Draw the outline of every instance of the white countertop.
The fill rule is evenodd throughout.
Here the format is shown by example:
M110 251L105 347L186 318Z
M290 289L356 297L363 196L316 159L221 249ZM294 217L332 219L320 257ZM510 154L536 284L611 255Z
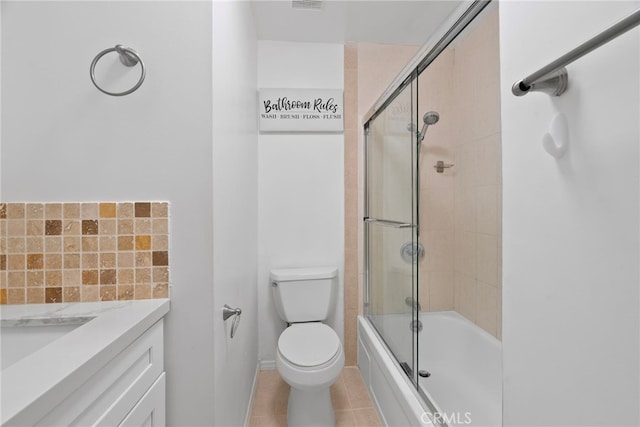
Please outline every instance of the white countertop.
M2 425L28 410L30 418L37 420L45 415L70 393L105 365L168 312L170 304L168 298L147 300L23 305L10 306L4 305L0 310L0 315L3 321L18 320L20 324L29 323L31 319L60 319L78 317L93 317L93 319L6 368L0 372L0 405Z

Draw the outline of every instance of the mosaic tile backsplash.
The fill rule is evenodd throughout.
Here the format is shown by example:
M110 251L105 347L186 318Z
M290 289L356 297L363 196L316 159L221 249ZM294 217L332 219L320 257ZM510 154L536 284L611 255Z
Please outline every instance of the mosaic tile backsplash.
M20 304L167 298L169 290L169 261L168 202L101 202L97 203L0 203L0 304Z

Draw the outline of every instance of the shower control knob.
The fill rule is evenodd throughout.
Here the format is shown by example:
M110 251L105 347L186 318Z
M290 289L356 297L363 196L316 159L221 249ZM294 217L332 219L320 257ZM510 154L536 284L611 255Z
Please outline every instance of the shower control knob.
M431 376L431 373L425 370L419 370L418 374L419 374L420 377L427 378Z

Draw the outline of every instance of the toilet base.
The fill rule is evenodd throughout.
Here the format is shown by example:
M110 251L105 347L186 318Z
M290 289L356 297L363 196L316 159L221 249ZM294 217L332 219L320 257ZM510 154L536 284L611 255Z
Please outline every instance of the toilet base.
M288 427L324 427L335 426L335 414L332 403L330 393L330 387L309 391L297 389L292 387L289 394L287 420Z

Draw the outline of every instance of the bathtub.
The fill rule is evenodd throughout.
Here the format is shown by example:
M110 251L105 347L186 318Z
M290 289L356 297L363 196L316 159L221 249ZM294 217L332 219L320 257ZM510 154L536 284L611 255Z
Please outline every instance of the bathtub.
M384 423L389 426L403 426L434 425L492 427L501 425L502 385L501 342L454 311L441 312L421 312L420 317L423 327L419 336L418 369L427 371L432 375L419 379L420 392L427 396L431 404L426 402L411 383L370 322L361 315L358 320L358 365ZM392 348L411 348L412 334L410 330L411 314L390 314L375 318L376 324L383 325L385 331L395 331L385 334Z

